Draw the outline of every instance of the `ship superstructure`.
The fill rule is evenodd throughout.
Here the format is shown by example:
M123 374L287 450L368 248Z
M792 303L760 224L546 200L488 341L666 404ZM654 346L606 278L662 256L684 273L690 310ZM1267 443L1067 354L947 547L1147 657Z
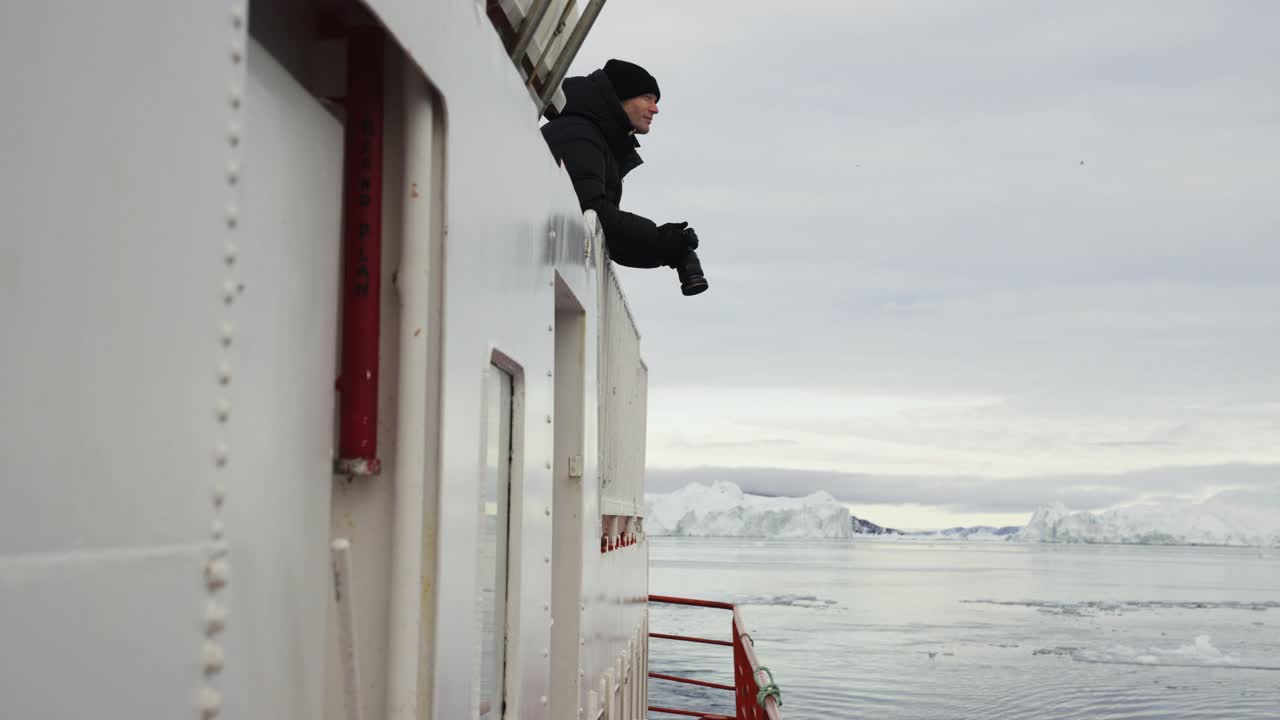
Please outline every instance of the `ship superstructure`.
M2 176L9 230L3 243L4 443L9 495L0 507L1 709L5 718L643 718L648 704L647 549L642 521L647 373L636 328L593 217L580 212L569 182L537 133L540 114L561 101L558 85L603 2L372 0L366 4L317 0L192 3L129 0L113 3L17 2L0 11L5 58L0 81L11 107Z

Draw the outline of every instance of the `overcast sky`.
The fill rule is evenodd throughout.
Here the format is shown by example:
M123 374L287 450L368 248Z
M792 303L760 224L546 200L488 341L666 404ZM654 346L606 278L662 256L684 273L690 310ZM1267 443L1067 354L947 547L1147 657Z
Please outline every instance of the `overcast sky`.
M1280 484L1280 48L1280 1L806 1L616 0L607 4L570 74L584 74L613 56L638 62L656 75L663 93L653 131L641 140L645 164L627 178L623 207L661 222L687 220L698 230L710 292L682 298L673 271L622 270L650 370L649 487L664 491L694 480L731 479L751 491L794 495L824 488L876 523L910 527L982 522L1021 523L1038 504L1059 499L1079 510L1153 499L1199 498L1221 487Z

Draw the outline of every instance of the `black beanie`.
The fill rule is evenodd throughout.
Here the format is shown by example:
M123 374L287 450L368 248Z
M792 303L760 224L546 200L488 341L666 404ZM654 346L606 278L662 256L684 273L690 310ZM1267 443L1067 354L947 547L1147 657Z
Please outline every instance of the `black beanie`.
M626 61L611 59L605 64L604 69L612 84L618 98L623 101L631 98L651 93L660 100L660 92L656 79L644 69L638 65Z

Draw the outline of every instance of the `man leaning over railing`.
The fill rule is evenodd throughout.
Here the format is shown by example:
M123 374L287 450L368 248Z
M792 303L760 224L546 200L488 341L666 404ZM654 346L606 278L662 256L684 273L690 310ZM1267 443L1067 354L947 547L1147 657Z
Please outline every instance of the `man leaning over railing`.
M568 171L583 210L595 210L600 220L611 259L620 264L638 268L670 267L677 270L683 294L693 296L709 288L697 255L698 237L687 222L667 223L660 226L644 217L620 210L623 177L643 161L635 150L640 146L634 135L648 133L657 110L660 91L655 78L639 66L625 61L611 60L602 68L582 77L567 78L563 85L566 101L563 110L541 129L554 156L563 163Z

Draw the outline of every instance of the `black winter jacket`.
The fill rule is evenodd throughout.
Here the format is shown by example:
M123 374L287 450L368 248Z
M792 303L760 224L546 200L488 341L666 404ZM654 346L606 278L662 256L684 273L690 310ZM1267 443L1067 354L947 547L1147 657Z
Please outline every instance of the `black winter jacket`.
M631 131L630 122L607 75L600 69L585 77L568 78L563 85L566 101L564 110L541 129L553 154L567 169L583 210L593 209L599 217L611 258L617 263L633 267L650 268L674 264L680 259L666 257L656 224L641 216L620 210L623 177L643 162L635 149L640 146Z

